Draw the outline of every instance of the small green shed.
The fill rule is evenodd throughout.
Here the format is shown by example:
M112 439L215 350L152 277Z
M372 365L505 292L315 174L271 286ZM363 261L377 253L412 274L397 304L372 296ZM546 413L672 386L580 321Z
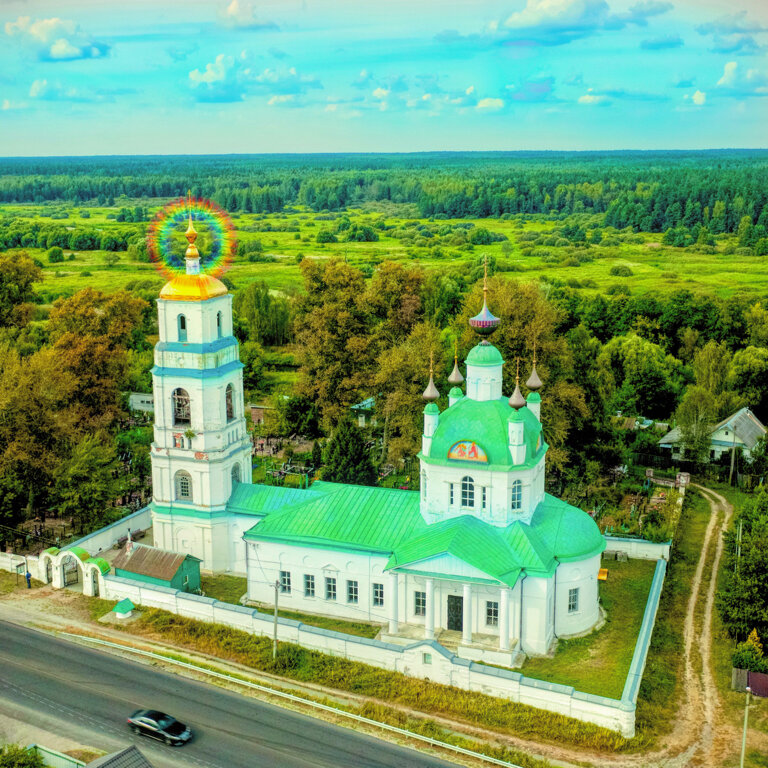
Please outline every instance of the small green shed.
M200 590L200 559L189 554L181 554L163 550L129 541L125 548L119 552L112 562L115 576L167 587L188 592L196 592Z

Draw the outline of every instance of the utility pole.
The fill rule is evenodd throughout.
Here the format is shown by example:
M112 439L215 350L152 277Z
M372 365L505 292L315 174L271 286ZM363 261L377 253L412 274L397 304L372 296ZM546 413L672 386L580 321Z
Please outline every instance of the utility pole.
M276 660L277 650L278 612L278 599L280 583L277 579L275 583L274 618L273 627L273 650L272 655L273 661Z
M734 472L735 458L735 446L736 434L732 427L733 438L732 441L731 458L729 478L729 486L732 485L733 476Z
M746 700L744 722L741 753L740 764L740 768L744 768L744 764L746 749L747 728L748 722L748 716L750 700L751 688L747 686L746 691Z

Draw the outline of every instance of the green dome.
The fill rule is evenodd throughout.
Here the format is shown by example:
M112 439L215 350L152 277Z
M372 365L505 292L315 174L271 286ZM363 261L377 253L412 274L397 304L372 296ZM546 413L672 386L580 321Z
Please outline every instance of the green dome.
M498 349L494 346L486 342L481 342L470 351L466 359L465 364L475 366L496 366L503 365L504 361Z
M424 415L430 415L439 414L439 409L435 402L431 402L426 405L423 411Z
M489 401L479 401L463 396L458 402L441 413L437 429L433 436L429 454L425 461L445 462L458 465L466 461L461 459L449 459L449 452L459 442L475 443L487 457L487 465L514 467L508 446L508 420L513 411L506 398ZM534 464L548 447L541 438L541 425L529 408L520 408L518 415L524 423L524 440L526 447L526 464ZM470 460L465 463L476 463Z
M530 392L526 398L527 402L532 403L541 403L541 397L538 392Z
M464 397L464 394L460 387L453 387L449 393L449 397L456 398L460 398Z

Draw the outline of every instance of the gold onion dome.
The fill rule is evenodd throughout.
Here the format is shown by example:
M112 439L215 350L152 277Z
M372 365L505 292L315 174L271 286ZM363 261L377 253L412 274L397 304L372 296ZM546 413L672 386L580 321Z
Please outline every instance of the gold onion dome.
M430 357L430 377L428 385L422 395L423 399L430 401L436 401L439 397L439 392L434 384L433 373L433 359L431 354Z
M454 366L452 371L448 378L448 383L455 387L460 386L464 382L464 378L460 371L458 366L457 349L457 344L455 341L454 358Z
M191 200L191 193L188 193L189 207L189 215L188 226L185 234L188 244L185 254L186 274L177 275L164 286L160 294L160 299L183 301L201 301L227 294L227 288L221 281L212 276L200 272L200 254L195 244L198 234L193 226Z
M512 395L509 399L510 406L516 410L526 406L526 401L521 392L519 386L519 359L517 365L516 385Z

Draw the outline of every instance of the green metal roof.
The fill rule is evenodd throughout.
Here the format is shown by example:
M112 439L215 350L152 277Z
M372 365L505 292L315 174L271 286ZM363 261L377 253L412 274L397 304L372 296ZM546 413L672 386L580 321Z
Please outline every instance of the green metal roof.
M496 366L503 365L504 361L498 349L494 346L486 342L481 342L470 351L465 361L465 365L480 366Z
M541 397L539 393L531 391L528 395L526 399L528 403L541 403Z
M320 482L311 486L315 493L301 491L301 500L274 510L244 534L246 541L278 541L290 544L346 551L364 551L391 555L387 568L403 568L444 553L451 554L500 582L513 586L521 571L535 575L552 575L558 563L586 559L605 550L605 541L594 521L583 511L549 495L536 509L530 522L516 521L506 527L496 527L468 514L429 525L420 517L418 492ZM258 498L262 485L242 486Z
M585 512L553 496L546 494L544 502L536 509L529 527L553 553L559 562L568 562L585 559L603 552L606 546L606 542L594 520Z
M431 415L436 413L439 414L439 409L435 402L429 402L425 407L423 411L424 414L429 414Z
M361 402L350 407L351 410L372 411L375 407L375 397L369 397Z
M507 398L489 401L478 401L468 397L464 397L441 413L438 426L433 437L427 462L443 460L452 465L474 463L447 459L449 451L454 444L463 440L471 440L481 447L488 457L488 464L503 467L514 466L509 449L508 418L514 411L509 404ZM541 424L529 409L521 408L518 412L524 422L524 439L526 447L526 466L535 463L548 446L542 440L538 452L537 446L541 432Z
M414 535L426 527L419 511L419 495L417 491L327 483L314 483L310 490L320 487L323 492L310 499L274 512L245 533L244 537L249 540L278 540L318 547L390 553L405 537Z
M450 397L459 398L464 397L464 393L460 387L456 386L450 390L449 395Z
M90 557L86 562L97 566L103 575L110 571L110 566L108 562L103 558L99 557Z
M87 561L91 556L88 551L81 547L74 546L70 548L66 551L76 556L83 562Z
M127 613L134 610L135 606L129 598L124 598L115 605L112 611L118 613Z
M279 511L288 506L314 498L325 492L323 489L330 484L324 483L314 483L308 490L290 487L239 483L235 486L227 504L227 511L231 513L259 516L264 516L270 513Z
M496 528L470 515L466 515L430 525L419 535L408 539L394 551L386 567L388 569L413 564L443 554L450 554L501 582L512 586L516 583L521 569L512 551L504 539L501 529Z

